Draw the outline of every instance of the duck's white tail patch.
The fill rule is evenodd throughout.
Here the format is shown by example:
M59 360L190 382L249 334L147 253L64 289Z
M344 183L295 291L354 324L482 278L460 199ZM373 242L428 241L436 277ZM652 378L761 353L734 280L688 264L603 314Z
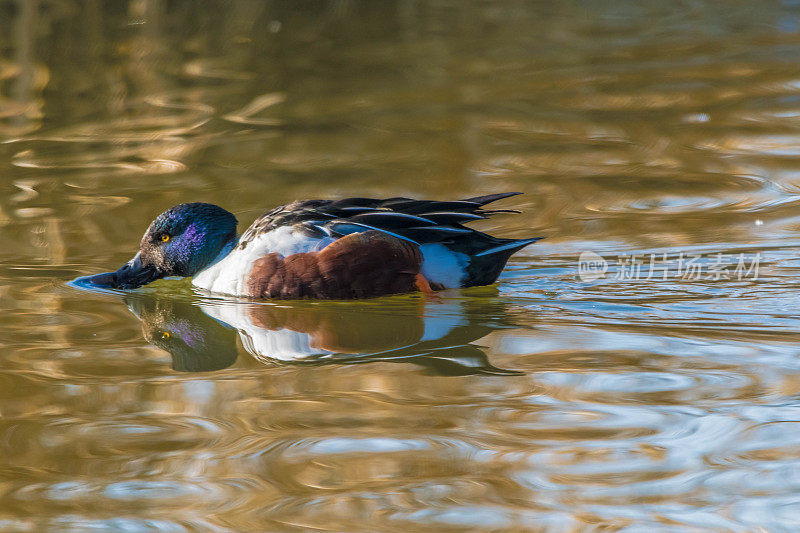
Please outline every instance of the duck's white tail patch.
M423 256L423 260L421 272L428 282L440 285L446 288L456 288L461 286L466 274L466 269L470 261L468 255L452 251L441 244L436 243L434 244L425 244L420 246L420 250Z

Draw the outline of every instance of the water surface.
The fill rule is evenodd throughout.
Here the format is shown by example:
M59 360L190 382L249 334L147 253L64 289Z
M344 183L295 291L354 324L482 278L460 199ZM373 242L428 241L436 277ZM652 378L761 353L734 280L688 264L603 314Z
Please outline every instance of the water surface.
M795 2L414 2L263 3L259 2L65 2L0 2L0 530L7 531L306 531L499 531L648 530L793 531L800 528L800 307L797 296L800 267L800 10ZM241 229L268 208L300 198L355 196L459 198L510 190L526 193L503 202L524 214L498 216L474 226L507 237L548 236L514 257L497 287L447 292L439 302L408 295L369 302L264 304L222 299L195 292L187 282L163 281L132 294L85 292L65 284L76 276L115 269L130 257L153 215L179 202L210 200L237 214ZM579 275L579 256L589 250L608 262L604 276L586 282Z

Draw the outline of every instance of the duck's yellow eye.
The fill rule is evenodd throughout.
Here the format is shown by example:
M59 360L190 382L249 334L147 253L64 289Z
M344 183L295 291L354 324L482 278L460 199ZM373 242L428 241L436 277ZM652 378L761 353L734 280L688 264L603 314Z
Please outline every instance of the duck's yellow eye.
M169 332L164 332L161 337L163 339L169 339L170 337L170 336Z
M167 242L170 240L170 236L167 234L163 234L161 237L161 241L163 242Z

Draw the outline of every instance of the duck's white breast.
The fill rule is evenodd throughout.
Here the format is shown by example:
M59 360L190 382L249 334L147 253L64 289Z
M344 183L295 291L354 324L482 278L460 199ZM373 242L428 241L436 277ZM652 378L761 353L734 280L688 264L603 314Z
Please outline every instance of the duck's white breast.
M320 250L335 240L329 237L322 238L309 236L291 226L284 226L257 236L251 240L243 247L240 243L229 253L219 260L197 274L192 280L193 286L214 292L237 296L247 296L247 287L250 273L256 260L270 253L277 253L285 257L297 253L311 252Z

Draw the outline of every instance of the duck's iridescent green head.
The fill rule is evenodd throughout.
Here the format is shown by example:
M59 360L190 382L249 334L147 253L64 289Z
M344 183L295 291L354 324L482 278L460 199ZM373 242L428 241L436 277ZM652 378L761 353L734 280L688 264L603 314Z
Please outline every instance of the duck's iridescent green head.
M121 289L133 289L161 278L173 276L185 277L194 275L214 262L224 249L235 242L237 221L233 214L213 204L201 203L187 203L177 205L159 215L150 225L142 238L139 252L127 263L117 271L86 277L84 281L97 286Z

